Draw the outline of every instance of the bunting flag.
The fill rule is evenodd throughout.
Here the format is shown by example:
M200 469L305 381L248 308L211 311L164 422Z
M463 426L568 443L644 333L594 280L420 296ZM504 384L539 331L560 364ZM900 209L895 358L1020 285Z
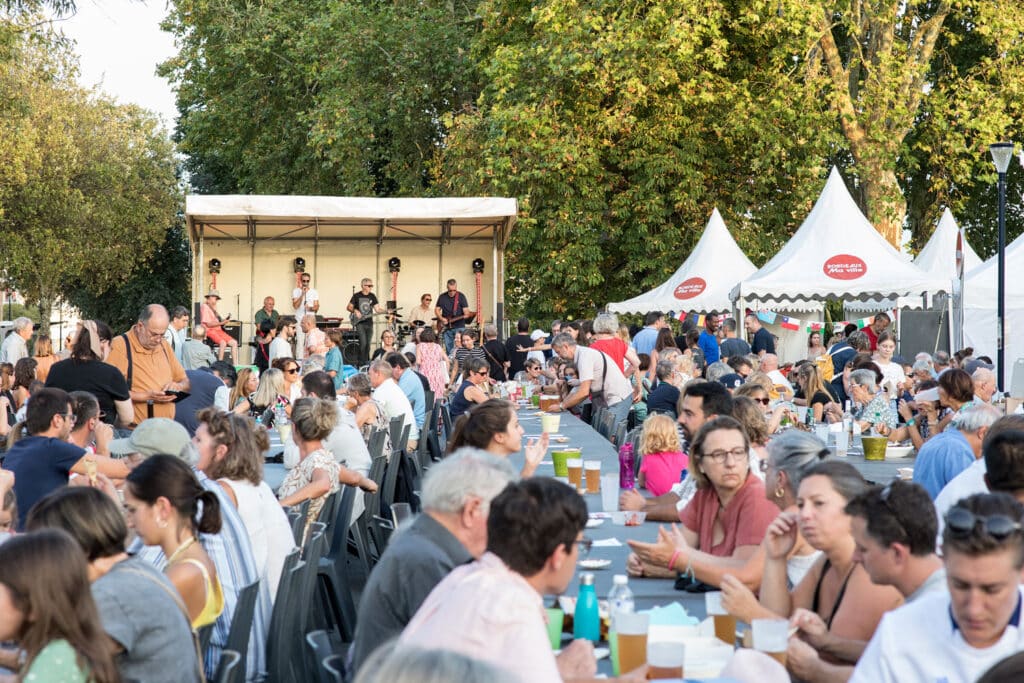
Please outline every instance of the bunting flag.
M706 319L706 315L701 314L696 317L696 327L701 328L705 326Z
M775 312L762 310L756 313L757 318L761 321L770 324L774 324L778 315Z
M795 331L799 330L801 324L800 320L786 316L781 316L781 319L779 323L782 328L790 330Z
M699 327L704 327L707 317L707 316L703 314L693 313L682 311L672 317L682 322L686 321L687 319L691 320ZM717 314L718 321L734 318L731 314L727 313Z

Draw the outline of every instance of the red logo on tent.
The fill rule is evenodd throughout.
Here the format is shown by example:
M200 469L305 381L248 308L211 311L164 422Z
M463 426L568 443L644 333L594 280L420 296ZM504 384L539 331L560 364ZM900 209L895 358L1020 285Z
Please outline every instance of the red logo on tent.
M847 254L838 254L825 261L823 265L823 271L826 276L840 280L851 280L858 279L867 273L867 265L864 260L856 256Z
M686 280L677 286L674 292L675 298L682 300L692 299L702 293L706 288L707 284L705 280L699 277L695 277Z

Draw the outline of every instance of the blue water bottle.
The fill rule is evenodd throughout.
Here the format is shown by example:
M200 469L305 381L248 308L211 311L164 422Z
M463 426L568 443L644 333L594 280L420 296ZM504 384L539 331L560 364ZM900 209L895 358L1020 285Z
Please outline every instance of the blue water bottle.
M596 644L600 639L600 620L598 604L594 583L594 576L591 572L582 574L574 615L574 626L573 633L575 639L587 639Z

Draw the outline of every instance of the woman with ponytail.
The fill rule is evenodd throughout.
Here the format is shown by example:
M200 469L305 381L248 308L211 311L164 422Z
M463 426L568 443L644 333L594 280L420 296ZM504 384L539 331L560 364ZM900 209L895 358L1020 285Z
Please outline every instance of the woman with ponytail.
M473 407L456 421L448 447L449 454L462 447L472 447L481 449L500 457L507 457L518 452L523 448L522 441L524 431L518 420L515 408L511 402L500 399L491 399ZM549 434L544 432L539 439L532 439L526 444L524 464L521 471L522 478L532 476L546 453L549 441Z
M217 534L221 528L220 504L216 494L203 488L188 465L177 457L166 455L157 455L149 458L135 468L129 476L124 490L126 514L129 527L134 529L145 545L159 545L168 560L163 570L183 599L194 629L214 623L224 607L224 598L213 562L198 541L198 533Z

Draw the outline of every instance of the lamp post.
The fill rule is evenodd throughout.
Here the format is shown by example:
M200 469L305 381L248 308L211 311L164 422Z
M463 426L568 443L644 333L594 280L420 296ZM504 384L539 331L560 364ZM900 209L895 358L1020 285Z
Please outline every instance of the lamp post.
M1013 155L1014 144L1010 142L1001 142L990 145L990 151L998 176L998 244L997 259L998 269L997 308L997 378L998 388L1001 392L1004 388L1005 305L1005 248L1006 244L1005 225L1006 176L1010 161Z

